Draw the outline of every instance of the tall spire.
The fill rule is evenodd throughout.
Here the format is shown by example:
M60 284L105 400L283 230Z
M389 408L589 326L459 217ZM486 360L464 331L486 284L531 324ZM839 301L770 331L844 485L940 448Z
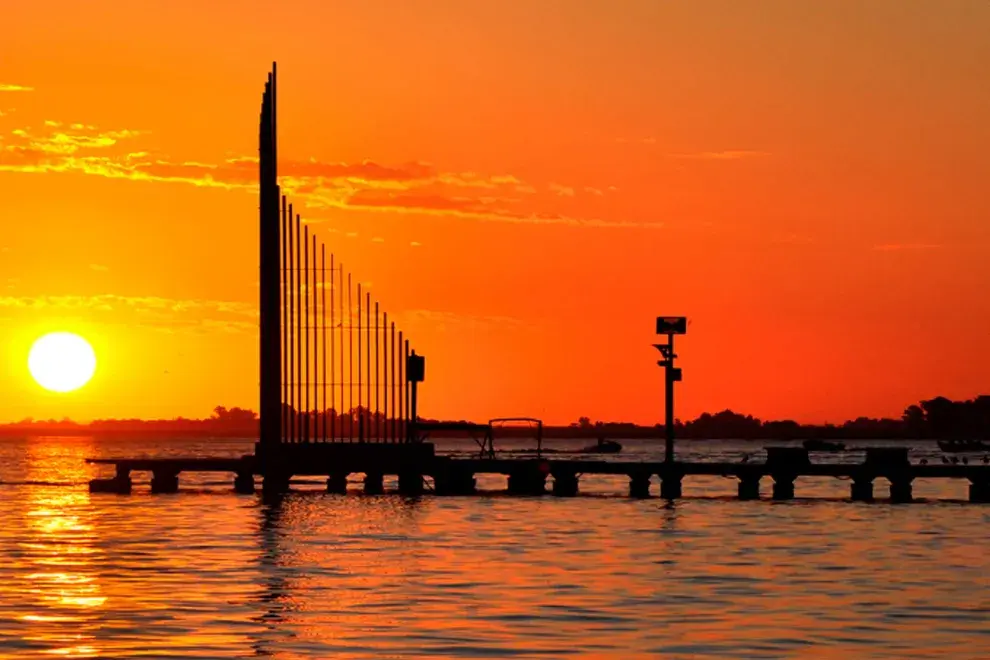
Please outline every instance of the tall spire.
M280 288L280 192L277 180L276 70L274 62L265 87L262 103L259 130L259 245L260 267L259 278L260 300L260 443L262 447L277 445L281 438L283 408L281 402L281 352L280 315L281 311Z

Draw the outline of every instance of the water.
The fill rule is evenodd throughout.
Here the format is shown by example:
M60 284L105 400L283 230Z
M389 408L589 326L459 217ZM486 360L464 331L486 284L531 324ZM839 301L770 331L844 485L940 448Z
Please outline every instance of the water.
M82 463L86 456L244 454L251 443L175 441L163 448L146 441L127 442L84 438L0 439L0 599L0 657L154 657L400 658L407 657L721 657L990 658L990 506L964 504L966 483L932 481L915 485L923 505L855 504L846 501L848 482L799 479L797 493L815 497L784 503L735 501L733 481L716 478L686 479L684 500L671 504L625 499L625 479L583 478L579 498L513 498L492 494L459 498L327 495L305 485L275 506L231 493L227 476L183 477L179 495L151 496L138 477L132 496L89 495L85 483L97 470ZM685 445L682 450L735 458L752 444ZM656 446L626 442L631 456L653 456ZM500 489L502 480L485 478L481 487ZM918 447L914 456L933 454L932 447ZM455 443L447 449L468 451L467 444Z

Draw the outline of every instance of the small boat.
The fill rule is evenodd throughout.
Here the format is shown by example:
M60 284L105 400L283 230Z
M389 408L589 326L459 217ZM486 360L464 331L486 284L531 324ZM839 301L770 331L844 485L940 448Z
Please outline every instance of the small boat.
M952 440L938 440L937 442L940 449L944 452L954 453L967 452L980 452L990 450L990 444L977 439L954 439Z
M616 441L608 440L604 438L599 438L596 444L583 448L579 453L618 453L622 450L622 445Z
M811 451L839 452L845 450L845 444L840 442L834 442L817 439L808 439L803 441L802 445L806 450Z

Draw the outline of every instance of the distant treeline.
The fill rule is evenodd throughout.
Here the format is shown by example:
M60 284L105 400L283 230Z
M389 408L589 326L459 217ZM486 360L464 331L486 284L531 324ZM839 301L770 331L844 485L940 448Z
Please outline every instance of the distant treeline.
M727 410L713 414L707 413L687 422L676 421L675 431L678 438L776 440L820 438L825 439L903 439L990 438L990 395L982 395L970 400L957 401L940 396L908 407L899 419L862 417L839 424L808 425L789 420L766 421ZM0 426L0 435L159 435L215 437L258 437L258 414L252 410L217 406L211 417L204 419L179 418L166 420L110 419L81 424L68 420L28 420ZM664 425L645 426L622 422L602 422L583 417L568 426L544 426L543 435L549 438L663 438ZM356 437L359 428L370 429L386 421L372 411L357 408L349 414L327 411L327 418L334 426L338 435L346 435L352 428ZM494 430L497 437L532 435L533 430L522 426L507 426ZM462 431L433 432L436 437L465 435ZM311 425L324 418L320 414L311 413ZM439 420L422 420L432 424Z

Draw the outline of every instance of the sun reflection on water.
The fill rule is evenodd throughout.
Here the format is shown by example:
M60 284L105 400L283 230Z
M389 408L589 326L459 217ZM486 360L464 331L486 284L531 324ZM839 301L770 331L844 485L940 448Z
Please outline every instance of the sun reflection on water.
M89 494L84 488L40 485L26 488L23 527L24 535L17 544L20 563L24 569L18 584L4 587L5 598L17 603L22 612L18 618L25 625L20 633L21 645L36 652L63 657L97 657L100 651L95 637L99 626L99 611L106 601L106 596L102 594L94 556L101 552L96 546L94 524L95 512L89 500ZM27 446L25 478L39 482L51 481L55 477L61 481L84 481L88 475L83 459L93 450L88 439L74 439L69 442L49 443L38 437Z

